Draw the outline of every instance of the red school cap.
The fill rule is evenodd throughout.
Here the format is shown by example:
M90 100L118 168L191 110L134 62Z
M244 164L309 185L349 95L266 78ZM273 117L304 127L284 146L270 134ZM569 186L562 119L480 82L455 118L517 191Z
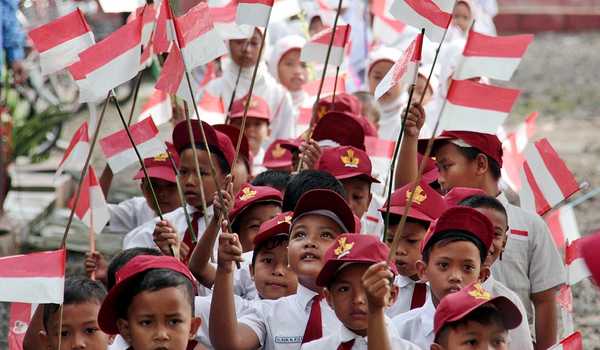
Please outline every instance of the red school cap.
M235 156L235 149L228 136L216 130L206 122L202 121L202 127L205 133L208 144L212 151L213 149L218 149L224 156L230 167L232 167L232 163ZM175 148L178 154L181 155L181 152L186 148L191 145L191 141L188 130L186 121L185 120L178 123L173 130L172 137ZM200 122L196 119L191 119L192 129L192 133L196 144L204 144L201 131Z
M426 158L422 155L418 153L417 156L417 164L421 165L421 162L425 161L426 162L423 174L422 175L422 179L428 184L432 184L436 182L439 176L439 172L435 160L430 157Z
M434 149L443 142L455 140L460 140L468 145L477 149L489 157L497 162L500 167L503 165L502 161L503 151L501 142L496 135L484 133L467 131L444 131L434 140ZM420 139L418 142L418 148L420 153L424 153L429 139Z
M281 235L289 235L293 213L294 212L289 211L287 212L279 214L273 218L262 223L260 226L258 234L254 237L253 242L255 247L264 242L274 237Z
M425 181L421 180L421 182L416 186L411 207L408 212L408 217L430 223L439 218L447 208L446 204L442 196L436 191L428 185ZM399 216L403 215L411 194L413 183L410 183L393 192L390 203L390 214ZM379 210L384 218L387 211L387 202Z
M266 120L268 122L270 122L272 118L270 108L267 102L261 97L257 95L253 95L251 96L248 108L247 117L249 117ZM231 105L230 119L235 119L242 118L244 113L245 106L249 98L247 94L246 96L233 102L232 107Z
M227 124L217 124L212 126L215 130L226 135L230 140L234 149L237 145L238 140L240 133L240 129L235 126ZM253 157L250 151L248 139L245 135L242 135L242 138L240 146L240 154L250 173L252 172Z
M453 187L444 197L446 204L450 207L458 206L460 202L470 197L477 196L488 196L486 192L478 188L458 187Z
M337 146L353 146L362 150L366 150L365 143L365 134L363 129L359 122L352 116L346 113L334 111L325 114L325 116L318 121L313 131L312 138L316 141L330 140L337 144Z
M587 237L581 238L585 241L581 245L581 254L591 274L592 278L596 283L598 285L600 285L600 254L597 253L600 251L600 231L597 232Z
M302 216L309 213L314 212L319 215L327 216L338 223L342 229L346 229L347 232L356 232L356 225L354 215L351 209L344 198L334 191L325 189L314 189L304 193L297 202L293 212L292 220L292 224ZM328 215L333 213L334 217Z
M263 160L263 166L268 169L274 170L291 167L293 164L293 156L291 152L288 148L283 148L282 143L286 141L278 139L273 142L269 146L266 150Z
M241 187L234 200L234 205L232 209L229 213L229 219L232 224L237 219L240 214L251 206L258 203L272 203L281 205L283 198L282 193L276 189L268 186L253 186L252 184L246 183Z
M327 286L338 272L344 267L352 263L363 263L372 264L381 262L386 260L389 254L389 248L374 235L368 234L347 233L337 237L337 241L327 249L324 255L324 259L325 263L317 278L316 282L318 286ZM388 266L395 275L398 273L396 265L391 262Z
M445 325L452 322L459 321L478 308L486 306L491 306L498 310L503 322L504 326L507 330L513 329L517 327L521 324L523 317L517 306L504 296L492 297L491 293L484 289L479 282L475 282L457 292L446 295L440 302L435 312L434 321L434 333L438 333Z
M101 305L98 315L98 323L101 329L106 333L111 335L119 333L117 326L117 320L119 317L119 301L131 288L136 276L149 270L158 269L165 269L180 273L190 281L194 287L194 292L197 291L196 281L188 267L176 258L169 256L161 256L141 255L133 258L118 270L115 275L116 283L111 289Z
M179 167L179 156L175 150L173 144L167 142L167 151L159 154L153 157L144 158L144 163L149 177L154 178L161 179L169 182L176 183L176 174L172 166L171 160L169 158L169 154L173 159L174 164L175 162L175 167ZM132 179L137 180L142 179L146 176L141 168Z
M346 93L335 94L335 101L333 100L333 96L328 96L320 99L317 104L317 115L319 120L328 112L334 111L341 112L348 114L355 118L359 123L363 129L365 136L378 136L377 130L369 120L362 115L362 104L356 96Z
M352 146L342 146L340 147L327 148L322 151L322 154L317 164L317 170L324 171L329 173L339 180L360 177L371 183L377 183L381 182L372 176L372 164L366 152Z

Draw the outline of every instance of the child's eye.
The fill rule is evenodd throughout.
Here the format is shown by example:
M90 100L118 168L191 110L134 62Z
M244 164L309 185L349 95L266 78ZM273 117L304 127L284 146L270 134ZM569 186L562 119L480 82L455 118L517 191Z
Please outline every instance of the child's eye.
M470 345L468 346L473 346L473 347L478 345L478 340L476 339L468 339L464 341L463 344Z
M61 337L63 338L68 337L70 336L70 332L66 330L65 330L61 332Z
M139 324L142 326L148 326L152 323L151 320L142 320L138 322L140 323Z
M444 269L448 268L448 263L444 262L441 262L437 264L441 269L446 270Z
M475 268L474 266L470 265L465 265L464 270L465 268L465 271L469 272L473 272Z
M88 335L92 335L96 333L99 329L97 328L91 327L89 327L84 329L84 333Z
M335 238L333 234L334 233L328 232L322 232L321 235L322 238L329 239L333 239Z
M296 231L292 233L292 235L291 239L296 240L300 239L305 237L306 235L304 231Z
M273 259L269 257L264 257L266 258L262 258L261 261L262 263L267 264L271 264Z
M172 319L171 319L167 322L169 322L169 325L173 326L177 325L184 322L183 321L183 320L176 318Z
M345 292L349 291L349 287L345 286L339 286L337 289L338 292Z
M412 245L416 245L415 244L419 243L419 240L412 239L408 239L407 242Z

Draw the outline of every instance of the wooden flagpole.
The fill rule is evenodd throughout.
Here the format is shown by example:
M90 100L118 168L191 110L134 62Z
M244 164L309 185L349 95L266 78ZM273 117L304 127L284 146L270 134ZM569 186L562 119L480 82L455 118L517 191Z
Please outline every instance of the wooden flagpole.
M94 229L93 211L94 213L93 207L91 204L91 197L90 199L90 225L88 233L89 235L90 253L94 253L96 249ZM96 271L94 270L91 275L90 278L92 280L96 280Z
M226 117L225 124L229 124L230 119L230 115L233 104L236 97L236 94L240 79L242 70L242 69L241 65L238 70L238 71L235 83L232 92L228 106ZM248 39L244 45L244 51L246 48L249 44L250 40Z

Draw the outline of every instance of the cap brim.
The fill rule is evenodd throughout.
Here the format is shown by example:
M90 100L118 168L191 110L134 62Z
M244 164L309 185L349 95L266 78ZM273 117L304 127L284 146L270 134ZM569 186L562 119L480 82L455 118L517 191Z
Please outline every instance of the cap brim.
M308 212L318 210L328 210L336 214L345 226L348 232L355 232L355 226L354 215L352 211L349 207L344 198L335 192L329 191L317 190L307 191L298 201L294 210L292 222L301 215Z
M176 177L174 172L172 168L164 166L166 167L149 167L146 169L149 177L154 178L161 179L169 182L176 183ZM139 170L137 174L133 178L133 180L139 180L145 178L143 170Z
M268 121L266 122L270 122L271 120L270 118L263 116L261 116L253 115L249 113L246 117L249 118L253 118ZM239 119L243 118L243 113L235 113L237 114L232 114L230 117L230 119Z
M430 155L432 158L434 154L434 150L443 142L446 142L452 140L457 139L456 137L444 136L437 136L433 142L432 151ZM420 154L424 154L426 150L427 146L428 143L431 138L426 138L422 139L419 139L417 143L417 149Z
M368 174L366 174L361 172L357 172L355 173L346 173L342 175L336 176L335 175L336 179L341 180L357 177L359 177L368 181L372 183L379 183L381 182L377 179Z
M234 211L230 212L230 219L232 226L236 220L237 220L239 216L250 208L254 207L255 205L264 204L277 204L281 206L282 202L281 198L276 196L277 195L269 195L271 196L266 196L248 205L247 205L238 211L236 212Z
M343 259L335 260L331 259L326 262L317 277L316 282L317 286L325 287L329 284L331 280L337 273L342 265L350 263L362 263L367 264L371 262L362 259ZM371 263L376 263L375 261Z
M410 218L423 221L430 222L434 221L434 219L418 210L412 206L409 209L407 216ZM400 216L404 215L405 207L403 206L390 206L390 214ZM387 208L384 204L384 207L379 209L379 210L384 216Z
M277 236L284 235L289 236L289 230L290 222L283 222L270 228L262 232L255 236L253 242L255 247L264 242L272 238Z
M287 161L271 161L263 162L263 166L266 168L271 169L276 169L290 167L293 165L292 159Z
M116 284L110 289L101 306L98 315L98 324L103 332L110 335L114 335L119 333L118 326L117 328L118 313L117 309L118 301L122 296L123 292L130 288L131 280Z
M513 329L517 327L521 324L522 320L522 315L519 309L507 298L503 296L497 296L487 301L483 301L480 303L470 308L464 312L452 318L447 320L446 322L452 322L457 321L463 318L478 308L485 305L490 304L496 307L502 319L504 326L509 330Z

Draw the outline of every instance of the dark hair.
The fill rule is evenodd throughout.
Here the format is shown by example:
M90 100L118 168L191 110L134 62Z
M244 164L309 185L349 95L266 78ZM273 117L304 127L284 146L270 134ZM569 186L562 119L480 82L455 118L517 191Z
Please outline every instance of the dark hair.
M259 174L252 180L251 184L255 186L269 186L279 190L279 191L284 192L289 182L290 182L291 176L288 172L272 170L268 170Z
M304 170L292 177L287 186L284 195L282 208L283 212L292 211L300 197L306 192L315 189L326 189L331 190L339 194L345 198L346 194L343 185L333 176L327 172L315 170Z
M222 174L227 174L231 172L231 167L228 161L225 157L223 152L217 147L210 145L210 151L212 158L216 163L221 171ZM196 145L197 150L202 151L207 151L208 153L206 146L202 142L197 142ZM180 152L180 156L185 150L191 149L191 144L184 147Z
M140 247L136 247L134 248L127 249L120 252L112 258L107 268L107 287L109 290L114 286L116 282L116 278L115 276L117 271L128 262L135 257L140 255L144 255L159 256L163 254L160 251L154 248Z
M192 316L194 312L194 297L195 295L192 282L181 273L167 269L150 269L134 277L128 283L129 287L117 301L117 305L118 317L123 319L127 318L128 310L135 296L146 291L153 292L172 287L184 289L185 297L191 306Z
M473 208L484 208L494 210L499 212L503 214L506 218L508 217L507 212L504 206L500 201L493 197L485 195L474 195L469 197L468 197L459 202L459 205L465 206Z
M427 263L429 262L430 254L434 247L442 247L446 246L451 243L465 241L473 243L478 249L480 254L481 262L482 264L487 257L488 251L482 241L471 233L465 231L455 230L452 230L443 232L434 235L423 249L422 258Z
M252 204L236 214L236 216L231 219L231 229L236 233L240 234L241 227L240 227L243 217L248 213L250 209L259 206L273 205L276 206L281 207L281 202L274 200L264 200Z
M465 147L457 146L459 150L465 157L471 161L475 160L478 155L481 154L485 155L488 161L490 171L492 175L495 180L499 180L501 176L501 168L497 161L493 159L489 156L482 152L478 149L474 147Z
M82 276L77 276L73 277L70 277L65 280L63 305L83 304L87 302L102 303L107 294L105 287L98 281L94 281ZM43 324L46 331L48 331L49 320L60 308L60 304L45 304L43 307Z
M426 221L416 219L409 217L406 219L407 223L414 223L420 225L424 230L428 230L430 223ZM399 225L399 224L401 220L402 216L396 214L390 213L389 220L389 225L387 226L392 226ZM388 235L386 231L384 234L385 239L388 240L393 239L394 235ZM382 212L381 214L384 221L385 222L387 216L386 212Z
M274 249L279 246L287 245L289 241L289 235L277 235L272 237L267 240L260 243L259 245L255 246L251 262L251 266L254 267L257 258L260 252L264 250L270 250Z
M468 322L476 322L485 326L496 325L502 326L506 330L507 330L503 323L502 317L499 310L495 307L491 305L484 305L477 308L459 320L445 324L435 335L434 342L443 346L447 346L449 331L466 326Z

